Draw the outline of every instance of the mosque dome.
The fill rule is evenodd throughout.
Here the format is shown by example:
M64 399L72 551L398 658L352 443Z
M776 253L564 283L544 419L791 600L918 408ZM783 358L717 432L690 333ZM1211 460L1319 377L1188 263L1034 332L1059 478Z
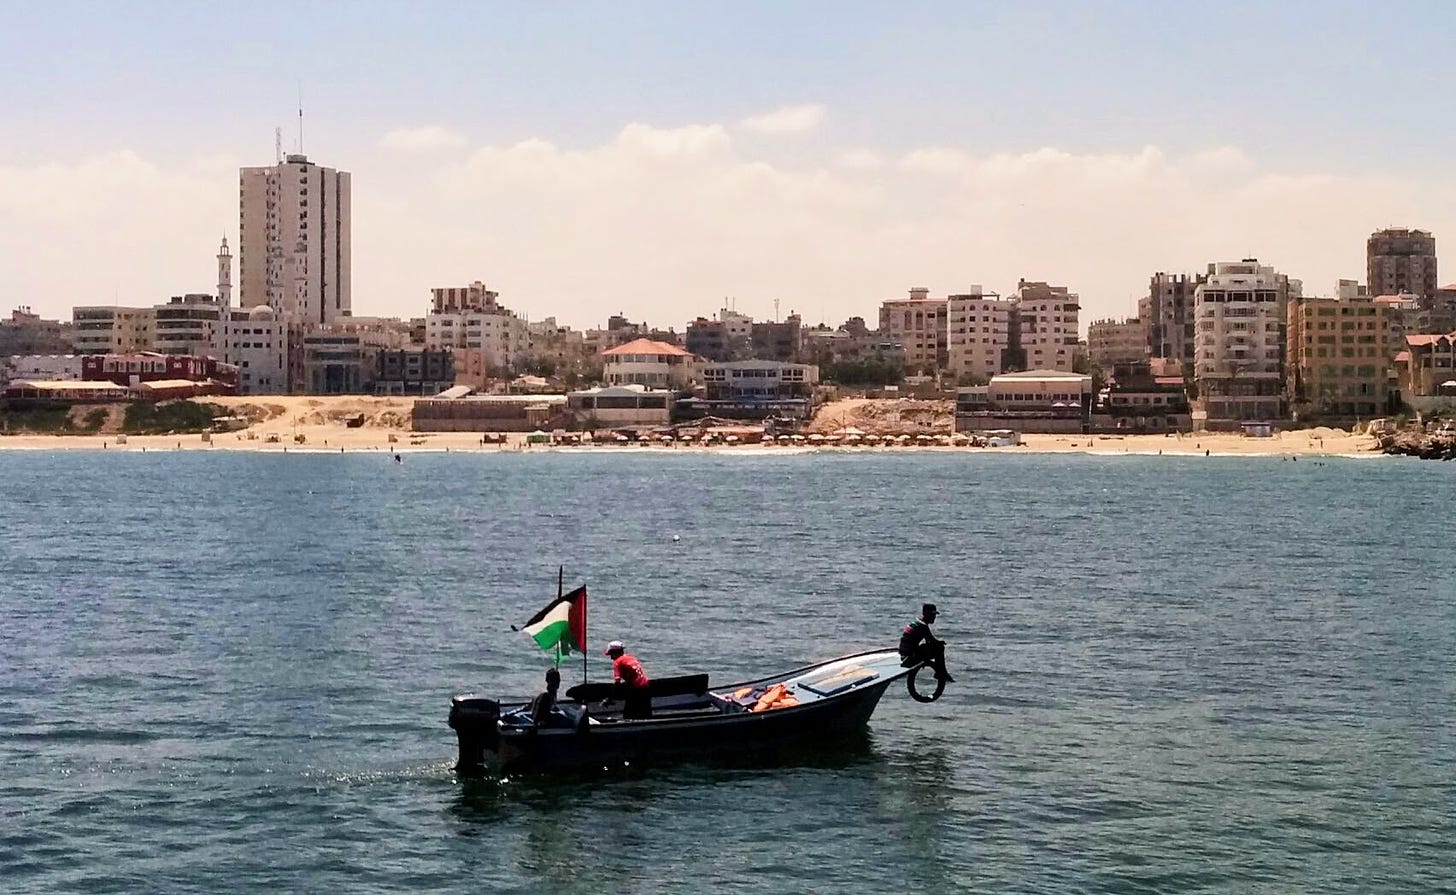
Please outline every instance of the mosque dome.
M271 320L275 318L275 312L271 307L266 305L258 305L249 310L249 318L255 320Z

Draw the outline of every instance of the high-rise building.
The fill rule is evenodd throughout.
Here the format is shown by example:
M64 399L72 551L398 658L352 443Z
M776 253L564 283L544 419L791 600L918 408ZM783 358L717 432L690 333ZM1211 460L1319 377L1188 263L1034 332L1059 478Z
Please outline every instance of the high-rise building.
M1005 371L1006 352L1009 346L1010 321L1015 310L1013 301L1001 298L994 293L984 293L979 285L972 285L967 293L947 295L947 349L950 372L963 384L985 384L994 376Z
M311 163L305 155L290 155L274 166L241 168L240 175L239 281L241 306L246 310L263 304L271 307L284 319L307 326L325 326L351 314L351 196L350 174Z
M109 306L78 306L73 308L74 345L76 354L128 354L152 350L156 310L152 308Z
M1195 299L1195 351L1194 372L1197 397L1193 413L1195 428L1217 427L1222 423L1252 420L1265 421L1284 418L1286 407L1285 396L1286 312L1289 299L1301 296L1302 284L1251 258L1238 262L1210 263L1206 281L1197 287Z
M1367 281L1369 294L1375 296L1411 293L1423 300L1430 298L1438 288L1435 238L1429 231L1391 228L1374 232L1367 241Z

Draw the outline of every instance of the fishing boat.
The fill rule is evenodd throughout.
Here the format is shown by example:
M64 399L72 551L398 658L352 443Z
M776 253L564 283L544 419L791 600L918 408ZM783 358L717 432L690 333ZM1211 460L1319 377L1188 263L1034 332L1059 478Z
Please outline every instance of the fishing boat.
M865 727L887 688L902 678L916 701L935 701L945 686L938 679L932 694L921 695L914 682L923 663L903 664L898 650L877 650L838 657L767 677L713 688L707 673L650 680L645 693L612 683L589 683L586 670L587 590L583 585L565 594L562 570L558 570L557 597L517 630L553 656L557 669L572 653L582 656L583 683L570 689L544 715L526 701L504 701L474 692L454 697L448 721L458 738L457 773L463 776L585 770L670 762L770 756L788 749L834 744Z
M506 703L476 693L454 697L448 723L458 734L459 756L455 771L463 777L585 770L679 762L769 758L793 749L835 745L866 726L886 690L902 678L919 701L934 701L944 686L938 681L933 695L920 696L913 683L921 664L903 667L898 650L877 650L840 657L760 679L712 687L707 673L652 680L648 687L651 704L650 718L624 718L624 705L612 683L585 683L569 689L548 724L534 724L524 702Z

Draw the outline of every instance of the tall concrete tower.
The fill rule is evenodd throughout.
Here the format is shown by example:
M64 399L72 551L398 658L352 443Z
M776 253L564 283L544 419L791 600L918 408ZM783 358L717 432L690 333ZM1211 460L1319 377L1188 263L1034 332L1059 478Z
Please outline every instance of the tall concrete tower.
M351 315L351 195L349 173L319 166L300 154L292 154L276 165L240 169L240 305L246 309L267 304L283 318L309 326L324 326Z
M227 310L231 305L232 280L231 276L232 256L225 235L222 239L219 251L216 257L218 265L217 297L222 307Z

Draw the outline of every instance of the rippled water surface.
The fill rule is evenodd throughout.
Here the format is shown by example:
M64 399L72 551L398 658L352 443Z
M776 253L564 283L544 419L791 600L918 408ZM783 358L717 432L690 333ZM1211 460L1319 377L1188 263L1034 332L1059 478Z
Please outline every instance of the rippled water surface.
M0 888L7 891L1130 892L1451 891L1456 871L1456 588L1452 544L1456 465L1383 460L963 455L417 454L396 465L385 455L3 453L0 461ZM591 640L626 639L653 674L706 670L724 682L891 642L924 598L938 602L957 683L937 705L915 705L896 687L881 705L866 741L779 767L676 768L574 781L463 784L454 779L448 697L462 689L528 694L545 664L529 642L510 631L554 594L557 563L592 592Z

